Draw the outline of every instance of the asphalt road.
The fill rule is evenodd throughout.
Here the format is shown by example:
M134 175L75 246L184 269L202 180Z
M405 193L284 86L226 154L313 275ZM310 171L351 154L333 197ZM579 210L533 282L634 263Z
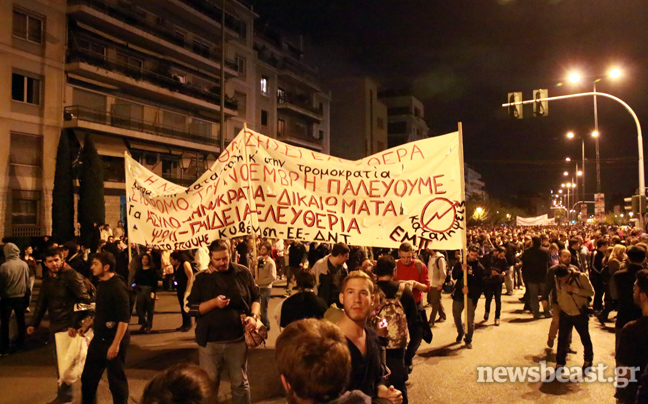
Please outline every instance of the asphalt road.
M613 403L614 385L609 382L580 383L576 382L514 382L486 383L478 382L477 366L539 366L540 361L546 361L548 366L555 365L555 351L546 350L546 340L550 319L532 320L531 315L522 311L522 305L518 300L523 291L516 291L515 296L503 296L502 324L494 327L492 315L489 323L481 323L484 311L484 297L479 300L476 315L478 325L474 337L472 350L466 349L463 344L455 343L456 331L452 318L450 297L444 294L444 303L449 319L433 328L434 338L431 344L423 343L414 361L414 370L410 377L409 394L411 403L605 403ZM175 294L171 292L162 292L157 303L152 335L138 335L137 318L133 316L130 329L132 336L127 356L127 372L132 403L137 403L147 382L159 371L173 364L184 361L197 362L197 351L192 332L182 333L173 331L181 322ZM55 361L50 347L42 342L48 338L42 328L40 333L29 339L27 350L0 359L0 404L27 404L46 403L54 398L56 387ZM274 342L279 332L275 325L271 330L267 346L250 351L248 366L253 402L266 404L283 403L281 386L274 362ZM594 348L594 364L601 363L608 366L606 377L613 374L614 362L613 354L614 344L613 322L604 328L595 320L589 322ZM578 335L574 332L574 347L579 353L568 357L568 366L582 366L582 348ZM112 403L105 375L99 387L99 404ZM270 313L283 298L284 288L274 287ZM222 382L218 402L227 402L230 396L228 383ZM80 401L80 384L76 383L75 404Z

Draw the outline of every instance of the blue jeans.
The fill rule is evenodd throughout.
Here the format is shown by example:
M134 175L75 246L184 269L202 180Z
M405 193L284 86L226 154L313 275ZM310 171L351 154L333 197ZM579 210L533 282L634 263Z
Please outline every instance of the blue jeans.
M272 288L268 287L266 288L260 288L260 298L261 314L260 312L261 321L266 327L270 331L270 323L268 319L268 308L269 300L271 296Z
M240 342L228 342L224 343L216 342L208 342L205 347L199 346L199 364L209 375L214 382L215 391L217 396L220 383L220 378L221 370L225 367L230 379L232 395L232 402L235 404L251 404L251 400L250 389L247 376L247 346L244 340Z

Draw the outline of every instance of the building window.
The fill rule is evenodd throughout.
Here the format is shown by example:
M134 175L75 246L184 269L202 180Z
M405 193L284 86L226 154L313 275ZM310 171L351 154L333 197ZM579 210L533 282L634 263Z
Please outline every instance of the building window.
M12 73L12 100L36 105L40 105L40 80L16 73Z
M318 139L319 140L323 140L324 138L324 132L323 130L319 130Z
M239 116L245 116L245 115L247 111L246 101L247 97L246 93L242 92L235 91L234 96L235 100L236 99L238 103L237 113L238 111Z
M11 216L13 225L23 226L28 225L38 225L40 198L40 191L31 191L13 190L12 195L12 209Z
M281 119L278 119L277 124L277 132L278 136L282 136L285 135L286 125L286 124L285 120Z
M15 133L11 133L10 144L10 164L15 165L38 167L42 167L43 140L42 136L23 134Z
M268 111L264 110L261 110L261 125L264 126L268 126Z
M285 103L287 101L286 98L286 92L282 88L278 88L277 91L277 102L281 104L281 103Z
M260 85L260 90L263 95L268 95L268 77L266 76L261 76Z
M235 57L235 61L237 65L237 72L242 75L245 74L246 70L246 59L240 56L236 55Z
M414 116L417 117L421 117L421 112L419 108L415 107L414 108Z
M83 39L79 39L77 42L79 48L90 52L96 56L100 56L105 59L105 46Z
M196 40L194 40L193 43L193 52L204 57L209 58L210 54L210 46L206 44Z
M384 122L383 118L378 117L377 120L377 127L380 129L384 129Z
M19 38L40 44L42 43L42 33L43 23L42 19L26 13L14 9L13 14L13 35Z
M124 66L135 68L139 70L141 70L143 66L143 61L137 58L132 57L121 53L117 53L117 61Z

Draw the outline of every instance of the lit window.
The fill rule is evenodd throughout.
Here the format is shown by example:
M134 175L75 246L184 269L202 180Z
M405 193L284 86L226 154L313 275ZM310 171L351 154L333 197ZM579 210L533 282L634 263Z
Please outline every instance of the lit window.
M266 76L262 76L260 82L260 90L262 94L267 95L268 95L268 77Z

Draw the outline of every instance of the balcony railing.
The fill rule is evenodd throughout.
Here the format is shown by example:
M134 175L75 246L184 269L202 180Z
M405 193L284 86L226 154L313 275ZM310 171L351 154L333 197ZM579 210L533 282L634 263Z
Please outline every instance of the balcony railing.
M116 4L110 3L104 0L69 0L68 5L85 5L127 24L179 46L205 58L218 62L220 62L220 48L207 49L203 48L198 49L182 37L178 36L175 31L160 25L147 21L145 17L131 10L127 4L120 2ZM235 61L226 59L225 65L236 71L237 65Z
M119 73L139 81L146 81L155 85L166 88L172 91L199 99L218 105L220 104L220 88L215 86L208 90L183 83L173 77L164 75L154 71L123 63L113 59L107 58L103 55L83 49L72 49L67 57L67 63L78 62L87 63L111 71ZM232 110L237 110L237 105L236 101L226 97L225 103L225 107ZM165 69L160 61L159 70L165 70Z
M162 125L156 122L134 119L128 116L119 115L112 113L79 106L68 106L64 108L64 121L69 121L74 119L125 129L178 139L183 140L209 144L216 144L217 138L194 133L190 130L174 128Z
M310 97L306 95L301 95L289 93L284 93L277 94L277 101L279 105L284 104L289 104L294 105L313 113L318 115L322 115L323 113L322 109L312 106L310 101Z
M191 185L196 181L198 177L191 178L193 177L190 176L180 177L173 175L163 173L161 177L175 184L187 187Z
M212 1L206 0L179 0L183 3L200 12L206 16L220 23L222 16L220 6L215 5ZM241 36L246 37L245 26L243 22L226 13L225 18L225 26L239 34ZM242 3L249 7L244 1Z
M283 132L277 134L279 139L284 138L291 138L303 140L312 143L316 144L321 145L324 140L318 137L314 137L313 134L304 132L294 131L287 131Z

